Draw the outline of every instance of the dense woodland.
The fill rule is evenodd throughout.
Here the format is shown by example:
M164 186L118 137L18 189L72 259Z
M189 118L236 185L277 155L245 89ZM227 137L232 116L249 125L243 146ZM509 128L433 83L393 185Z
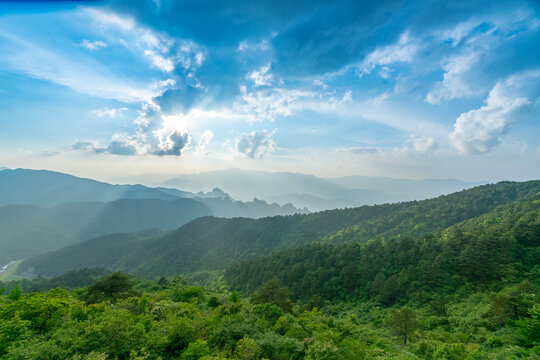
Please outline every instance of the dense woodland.
M337 245L318 243L276 253L270 256L248 260L230 266L225 273L225 278L234 288L248 292L252 291L266 281L274 277L281 279L290 289L294 298L305 300L312 296L330 300L375 298L388 305L413 299L424 301L434 294L449 295L460 287L480 285L484 287L493 288L518 281L537 281L540 274L540 195L535 195L524 200L500 207L489 213L460 223L440 232L416 238L407 237L385 241L378 239L363 243L354 242Z
M0 335L0 358L5 359L344 359L540 359L540 181L523 183L499 183L429 200L258 220L202 218L156 240L123 238L127 247L136 240L153 261L143 262L132 275L116 272L103 261L103 269L77 270L52 278L8 282L0 285ZM245 253L217 264L218 252L233 244L239 249L253 245L262 246L244 249ZM213 270L204 287L192 282L200 278L190 270ZM201 257L213 239L216 249ZM99 240L105 244L115 244L114 237ZM162 253L161 263L154 255ZM195 241L207 238L201 245Z

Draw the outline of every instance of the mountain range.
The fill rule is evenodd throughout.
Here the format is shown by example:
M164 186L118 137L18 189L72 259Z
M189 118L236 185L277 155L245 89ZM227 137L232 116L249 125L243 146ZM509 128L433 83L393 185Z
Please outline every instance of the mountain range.
M363 243L372 239L395 239L420 236L441 231L461 222L478 217L495 210L499 206L503 206L540 193L540 180L519 183L507 182L481 186L428 200L324 211L312 214L270 217L261 219L200 217L161 237L143 240L139 237L122 234L94 239L81 244L68 247L24 261L19 267L19 271L49 276L84 267L101 267L149 276L167 276L204 270L222 270L235 262L311 243L320 242L335 244L354 242ZM115 256L109 256L114 247Z
M226 169L215 171L184 175L159 183L163 186L172 187L193 192L210 190L214 187L218 187L237 199L246 200L256 197L281 204L290 203L299 208L307 208L312 211L318 211L339 208L414 200L420 200L461 190L483 184L483 182L469 182L452 179L427 179L423 180L399 179L384 177L351 176L338 178L320 178L313 175L285 172L250 171L237 169Z
M0 172L0 229L0 264L13 260L26 258L100 236L113 233L126 232L132 233L152 228L168 231L176 229L180 226L198 217L210 215L224 217L251 217L255 218L276 215L285 215L306 212L296 208L289 204L282 206L255 199L248 202L235 201L229 195L218 189L205 193L193 193L167 188L151 188L141 185L114 185L50 171L18 169L14 170L6 169Z

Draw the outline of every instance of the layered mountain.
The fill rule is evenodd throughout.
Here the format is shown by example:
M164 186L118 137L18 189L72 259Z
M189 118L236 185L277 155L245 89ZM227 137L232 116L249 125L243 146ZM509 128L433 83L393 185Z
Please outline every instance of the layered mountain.
M107 203L95 202L84 202L63 204L50 208L44 208L31 205L11 205L0 207L0 249L0 263L4 263L10 260L22 259L94 238L102 235L121 232L137 232L151 228L157 228L163 230L172 230L198 217L212 214L210 208L197 200L177 198L173 201L153 199L123 199Z
M282 206L255 199L248 202L234 201L229 195L218 189L205 193L193 193L167 188L150 188L140 185L114 185L55 172L18 169L0 171L0 205L0 235L0 264L13 260L25 258L104 235L121 232L138 232L145 229L154 228L166 231L172 230L200 216L241 217L256 218L275 215L286 215L304 212L289 204Z
M150 199L171 200L181 197L193 197L188 193L177 190L166 192L141 185L114 185L89 179L81 178L53 171L41 170L19 169L11 170L0 171L0 205L17 204L24 204L48 207L68 203L93 201L106 202L122 199Z
M162 186L173 187L194 192L201 191L208 191L216 186L222 189L236 199L246 200L255 197L282 204L290 203L299 208L307 208L314 211L412 200L419 200L450 193L472 187L481 184L451 179L435 179L419 180L356 176L324 179L313 175L285 172L278 172L252 171L236 169L226 169L217 171L183 175L164 182Z
M107 261L90 259L87 254L107 253L102 246L109 246L116 241L113 235L106 240L102 238L66 248L25 261L20 265L20 272L32 269L34 273L50 276L78 268L97 266L151 276L168 276L202 270L222 270L234 262L316 242L323 242L334 244L356 242L363 243L372 239L386 239L421 236L443 230L460 222L480 216L497 208L537 194L540 190L540 180L520 183L506 182L483 186L427 200L327 211L305 215L279 216L260 219L247 219L243 218L225 219L210 217L201 217L160 238L151 240L126 239L124 235L119 235L122 240L116 244L116 257L109 257Z

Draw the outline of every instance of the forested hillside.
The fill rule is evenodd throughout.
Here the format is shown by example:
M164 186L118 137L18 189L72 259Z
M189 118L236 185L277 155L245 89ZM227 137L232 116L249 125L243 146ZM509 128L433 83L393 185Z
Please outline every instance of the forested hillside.
M234 288L248 293L253 291L263 283L275 277L279 279L291 290L293 298L305 300L314 297L335 301L377 299L387 306L412 300L425 302L435 295L449 295L462 287L469 286L475 290L480 283L483 288L498 289L505 284L528 280L540 286L540 194L517 202L499 207L493 211L458 224L436 234L425 235L415 239L408 237L383 241L378 239L363 243L354 242L335 245L318 243L276 253L270 256L248 260L230 266L225 273L225 278Z
M196 200L179 198L175 200L139 199L126 199L105 203L94 202L65 204L50 208L43 208L30 205L11 205L0 207L0 263L4 263L10 260L23 259L107 234L122 232L137 232L151 228L158 228L164 230L172 230L198 217L211 214L211 209Z
M410 236L417 237L435 232L491 211L500 205L508 204L540 192L540 180L520 183L506 182L483 186L428 200L327 211L305 215L280 216L255 220L239 218L233 219L222 219L210 217L199 218L158 239L134 245L128 242L118 250L118 256L109 262L100 261L99 264L85 255L89 252L96 254L105 254L101 241L93 241L87 244L73 247L25 261L20 268L20 272L32 268L36 274L52 276L74 269L73 264L78 264L77 268L98 266L150 276L169 276L194 271L223 269L234 262L315 242L343 243L352 241L363 242L377 238L386 239Z

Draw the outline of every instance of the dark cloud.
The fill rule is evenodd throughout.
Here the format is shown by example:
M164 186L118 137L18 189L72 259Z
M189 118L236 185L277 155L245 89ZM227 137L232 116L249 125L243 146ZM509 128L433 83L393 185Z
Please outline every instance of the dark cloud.
M188 133L178 130L174 130L167 138L165 144L159 147L159 149L152 152L156 155L171 155L180 156L183 150L187 148L191 141L191 137Z

